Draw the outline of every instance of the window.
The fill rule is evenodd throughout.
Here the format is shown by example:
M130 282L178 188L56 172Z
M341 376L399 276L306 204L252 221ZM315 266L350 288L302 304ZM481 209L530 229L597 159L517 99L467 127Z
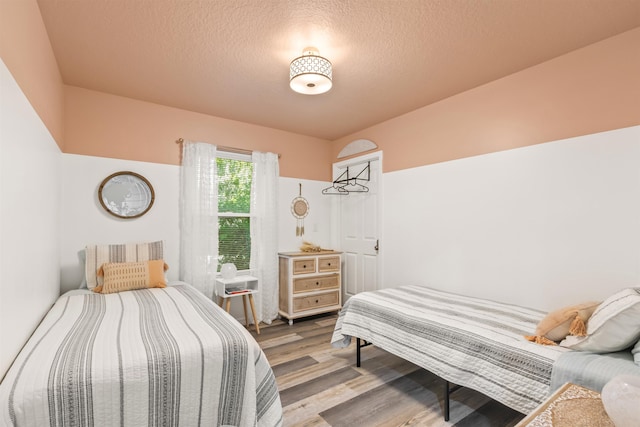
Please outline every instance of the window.
M218 236L219 242L218 253L220 266L224 263L233 263L240 270L249 270L251 249L250 226L250 207L253 166L250 156L219 152L216 160L218 184Z

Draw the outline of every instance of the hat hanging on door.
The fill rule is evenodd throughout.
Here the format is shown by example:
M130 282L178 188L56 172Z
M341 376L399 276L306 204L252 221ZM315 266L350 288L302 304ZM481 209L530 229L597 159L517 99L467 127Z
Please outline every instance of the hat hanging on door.
M299 187L299 196L293 199L291 206L291 211L293 215L297 220L296 231L296 236L304 236L304 218L308 215L309 211L309 205L306 199L302 197L301 192L302 185L300 182Z

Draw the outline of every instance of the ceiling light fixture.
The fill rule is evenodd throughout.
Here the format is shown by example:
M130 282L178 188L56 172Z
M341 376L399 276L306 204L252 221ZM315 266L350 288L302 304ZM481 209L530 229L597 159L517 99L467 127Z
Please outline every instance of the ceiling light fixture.
M308 47L303 50L303 55L293 60L290 65L290 85L291 89L301 94L314 95L325 93L331 89L332 85L332 66L330 61L319 55L319 51L313 47Z

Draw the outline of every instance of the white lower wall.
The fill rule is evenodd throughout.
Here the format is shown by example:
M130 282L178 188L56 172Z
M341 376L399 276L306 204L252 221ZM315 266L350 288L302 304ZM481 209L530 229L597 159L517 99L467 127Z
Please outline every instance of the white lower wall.
M58 295L59 291L58 258L58 223L60 203L59 188L59 169L60 151L57 145L4 64L0 62L0 380L16 355Z
M640 126L628 128L390 173L384 174L384 287L415 283L446 290L545 309L551 309L592 299L602 300L619 288L639 285L640 247Z
M177 280L179 276L179 167L175 166L69 154L62 154L62 199L60 272L62 292L78 287L83 277L83 272L77 255L87 244L161 240L165 240L166 261L170 268L167 273L168 280ZM304 239L326 246L331 235L329 201L321 193L322 188L328 186L325 182L279 178L279 251L296 251L304 238L295 236L296 221L290 210L291 201L299 194L299 183L303 183L303 195L309 202L311 209L305 223L306 230ZM150 211L140 218L125 220L107 214L99 203L97 196L98 187L104 178L115 172L124 170L136 172L146 177L154 187L155 201Z
M178 204L179 180L179 170L178 166L69 154L62 154L62 195L60 276L62 292L78 287L84 275L77 253L89 244L103 244L165 240L165 260L169 267L167 274L168 280L177 280L179 275L179 208ZM151 210L141 217L132 219L121 219L107 213L99 203L97 193L101 182L108 176L117 171L130 171L138 173L149 180L155 191L155 200Z
M165 259L170 268L167 273L168 280L177 280L179 276L179 167L175 166L69 154L62 154L61 200L62 208L61 227L60 276L62 292L79 287L84 273L77 254L88 244L97 243L101 244L140 241L165 240ZM329 198L321 195L321 190L329 184L325 182L279 178L279 251L296 251L304 239L327 248L331 234ZM154 187L155 201L151 210L142 217L128 220L120 219L106 213L97 199L98 187L104 178L115 172L124 170L136 172L146 177ZM296 221L290 211L291 201L298 196L300 182L303 186L303 195L310 204L310 212L305 221L305 235L301 237L295 235ZM231 314L242 321L243 313L240 304L234 303Z
M638 285L640 276L640 127L624 129L384 174L383 181L385 195L381 244L384 287L393 287L408 283L418 283L452 291L547 309L591 299L602 299L619 288ZM83 277L77 254L86 244L163 239L167 244L168 278L177 280L179 242L178 211L179 167L175 166L64 154L62 158L61 285L63 291L77 287ZM324 247L332 247L331 198L320 194L327 182L280 178L279 183L279 251L296 251L304 239ZM104 177L119 170L131 170L148 178L156 191L156 201L151 211L139 219L121 220L106 214L97 201L97 188ZM305 237L295 236L296 221L291 214L291 201L298 196L301 182L303 196L309 201L310 212L305 221ZM234 314L240 318L240 310L234 308Z
M331 196L322 195L322 190L332 183L321 181L313 181L290 178L279 178L279 251L298 251L304 240L324 248L332 248L333 224L332 226ZM309 213L304 219L305 235L296 237L296 229L297 219L292 215L291 208L292 201L301 194L299 184L302 184L302 197L306 199L309 205Z

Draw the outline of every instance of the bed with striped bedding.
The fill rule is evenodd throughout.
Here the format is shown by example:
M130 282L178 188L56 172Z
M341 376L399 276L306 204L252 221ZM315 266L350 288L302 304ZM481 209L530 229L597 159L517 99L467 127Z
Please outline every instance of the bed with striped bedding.
M549 394L554 362L569 349L557 346L543 346L526 341L522 336L531 334L546 313L528 308L444 292L420 286L406 286L397 288L360 293L347 301L339 315L331 342L336 347L347 347L352 337L362 339L434 373L449 382L474 389L524 414L536 408Z
M147 289L103 295L84 290L70 291L59 298L18 356L0 386L0 426L117 426L278 426L282 424L282 408L272 369L257 343L239 323L193 287L182 282L162 289Z

